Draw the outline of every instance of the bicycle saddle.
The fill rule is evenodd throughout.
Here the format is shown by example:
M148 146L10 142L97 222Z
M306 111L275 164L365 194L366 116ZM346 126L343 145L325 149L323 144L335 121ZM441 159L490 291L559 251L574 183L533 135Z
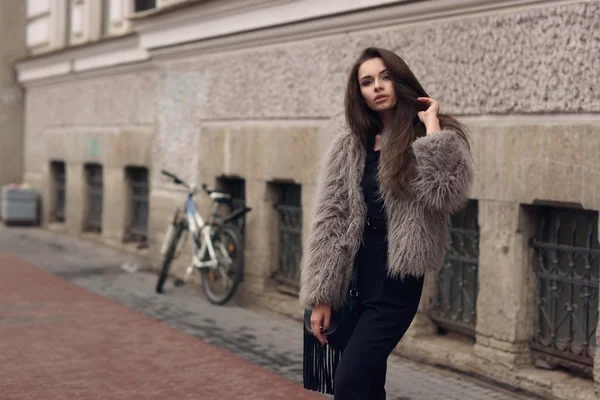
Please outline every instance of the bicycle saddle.
M231 198L230 194L223 192L216 191L212 191L209 195L212 200L218 202L226 202L230 200Z

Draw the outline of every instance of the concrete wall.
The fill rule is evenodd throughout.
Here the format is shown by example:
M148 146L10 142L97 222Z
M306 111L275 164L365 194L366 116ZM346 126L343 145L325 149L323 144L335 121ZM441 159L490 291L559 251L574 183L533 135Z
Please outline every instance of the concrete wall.
M26 55L25 32L23 28L25 21L25 2L19 1L15 2L1 2L0 7L0 144L0 186L10 183L21 183L23 171L23 94L21 88L16 80L16 75L12 67L14 61Z
M53 193L53 189L50 165L51 161L62 161L66 163L66 212L64 229L71 234L78 235L85 231L85 221L88 209L87 184L85 172L85 164L100 164L103 169L103 186L104 190L101 237L105 242L119 246L125 239L125 230L129 215L129 192L127 184L126 168L130 166L144 167L150 170L152 165L152 144L154 132L152 126L142 126L120 127L104 126L99 127L52 128L44 131L44 155L41 160L44 198L50 200L43 203L43 221L52 222L51 216ZM55 228L60 228L60 224L55 224Z
M343 123L343 96L349 67L364 47L373 45L393 49L407 61L431 96L440 101L443 111L462 117L470 129L477 168L476 184L471 196L479 200L480 256L475 345L437 336L428 315L434 287L434 278L429 276L419 314L397 351L414 358L444 364L534 391L551 399L594 399L594 382L555 372L534 370L529 345L532 333L533 285L531 252L527 243L532 231L532 219L522 207L538 200L566 202L592 210L600 210L600 170L595 161L600 153L600 96L594 88L599 85L600 39L596 33L600 14L600 1L512 9L498 14L476 14L420 24L394 26L274 45L178 58L163 57L145 71L31 87L27 91L26 178L41 189L47 188L47 161L62 157L68 163L68 231L78 233L82 212L82 164L92 156L85 154L85 142L94 139L108 155L128 142L118 159L104 158L106 179L114 188L105 200L106 241L117 244L121 236L123 214L118 209L122 187L122 166L138 157L151 168L150 257L158 262L158 248L174 208L182 204L185 196L160 176L160 168L168 169L193 182L214 185L217 177L234 176L246 179L246 202L253 209L246 219L246 276L241 290L247 300L296 317L301 313L295 298L279 293L270 276L276 266L276 225L270 181L293 181L302 185L303 231L305 240L311 212L316 174L324 149ZM207 199L199 198L202 213L208 213ZM596 355L596 382L599 374L600 355Z
M77 235L85 234L84 223L88 202L85 166L88 162L102 164L104 193L101 234L86 234L88 238L120 247L132 247L123 244L126 226L129 220L129 191L124 168L131 166L152 168L156 105L157 72L147 68L135 73L123 74L28 88L26 101L25 172L26 179L42 194L42 220L49 228ZM65 223L54 223L50 215L54 205L54 186L50 168L51 161L63 161L66 166L66 186Z

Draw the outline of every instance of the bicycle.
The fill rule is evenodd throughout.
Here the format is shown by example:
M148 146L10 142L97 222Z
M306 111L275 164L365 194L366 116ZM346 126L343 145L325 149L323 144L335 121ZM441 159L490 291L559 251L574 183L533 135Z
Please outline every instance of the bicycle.
M243 270L243 248L241 235L238 230L230 224L252 210L247 206L234 211L231 196L227 193L220 191L207 189L206 183L202 185L202 190L213 200L212 215L212 220L206 222L199 213L194 201L194 197L197 192L195 185L190 185L172 173L162 170L162 174L172 179L175 184L183 186L187 189L187 197L183 210L177 209L164 237L160 252L164 258L155 289L157 293L163 293L163 287L168 276L171 264L180 254L189 232L191 235L193 248L192 255L192 261L186 270L183 279L176 280L175 286L179 286L187 282L194 270L199 270L202 277L202 287L208 299L212 304L219 305L225 304L235 293L242 278ZM221 217L218 212L220 205L225 205L230 211L226 217ZM224 290L224 294L218 294L215 288L210 285L215 283L220 285Z

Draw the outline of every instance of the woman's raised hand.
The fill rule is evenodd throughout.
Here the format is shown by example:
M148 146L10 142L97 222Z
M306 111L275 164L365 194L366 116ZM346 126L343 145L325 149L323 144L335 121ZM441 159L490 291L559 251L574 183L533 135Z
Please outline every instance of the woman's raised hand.
M434 132L438 132L441 130L438 117L439 109L439 103L431 98L425 97L420 97L416 99L428 105L428 109L424 111L420 111L417 113L419 118L422 123L426 126L427 134Z

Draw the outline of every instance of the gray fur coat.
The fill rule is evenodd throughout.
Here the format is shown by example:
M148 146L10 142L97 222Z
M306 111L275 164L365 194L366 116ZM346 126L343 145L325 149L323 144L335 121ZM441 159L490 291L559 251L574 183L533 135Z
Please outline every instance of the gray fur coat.
M417 175L413 183L413 193L408 197L400 198L390 191L381 188L388 225L388 276L400 279L407 275L421 276L430 271L437 271L442 265L449 238L450 215L460 209L466 201L473 178L473 163L467 144L453 131L446 130L416 139L412 144L417 164ZM365 165L366 150L360 141L351 132L342 132L335 137L327 152L318 178L315 210L313 216L310 234L302 262L300 302L306 309L321 303L329 304L333 309L339 309L345 299L351 277L355 257L361 243L366 213L366 205L362 192L361 182ZM382 151L385 150L387 137L384 133L382 140Z

